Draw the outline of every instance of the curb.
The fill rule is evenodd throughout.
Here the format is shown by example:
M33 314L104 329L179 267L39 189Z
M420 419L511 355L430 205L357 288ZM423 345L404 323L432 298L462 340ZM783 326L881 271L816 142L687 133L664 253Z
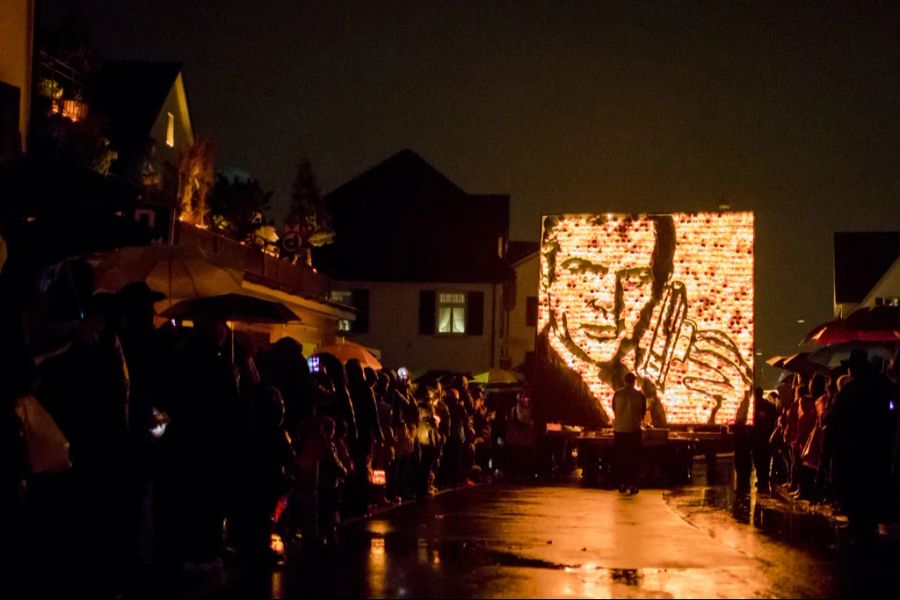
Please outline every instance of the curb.
M378 506L362 515L355 516L342 521L341 526L348 526L402 507L411 505L452 492L472 489L486 485L489 485L493 481L485 481L483 482L473 483L473 485L464 485L448 488L438 490L435 494L425 498L416 498L402 501L401 503Z

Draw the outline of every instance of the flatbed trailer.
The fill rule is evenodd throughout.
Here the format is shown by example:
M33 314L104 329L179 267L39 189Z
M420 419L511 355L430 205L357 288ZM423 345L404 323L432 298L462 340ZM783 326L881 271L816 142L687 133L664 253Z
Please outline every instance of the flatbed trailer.
M641 458L643 484L665 487L689 483L691 479L693 460L695 456L709 457L734 451L734 435L725 429L719 428L704 430L686 427L682 429L644 429L642 437L643 448ZM584 430L573 435L570 441L577 448L579 465L582 470L582 482L586 485L608 487L614 486L614 436L611 428L596 430Z

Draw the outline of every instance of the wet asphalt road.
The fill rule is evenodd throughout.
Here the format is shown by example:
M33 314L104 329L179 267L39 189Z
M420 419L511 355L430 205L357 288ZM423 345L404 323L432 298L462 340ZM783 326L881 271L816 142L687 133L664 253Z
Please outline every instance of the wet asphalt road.
M497 483L448 493L390 511L348 527L339 547L294 552L288 563L263 580L236 580L224 592L240 595L355 597L828 597L888 592L897 579L887 557L837 558L775 540L744 520L744 511L727 511L709 501L709 488L687 488L681 491L643 490L636 496L623 496L614 491L583 488L574 483L545 486Z

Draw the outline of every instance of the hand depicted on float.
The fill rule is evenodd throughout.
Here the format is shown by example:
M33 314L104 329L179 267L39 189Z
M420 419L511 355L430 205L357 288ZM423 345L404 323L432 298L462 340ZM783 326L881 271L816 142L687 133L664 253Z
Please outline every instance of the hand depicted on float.
M735 399L738 403L753 381L750 370L742 358L736 345L727 334L716 330L694 330L685 358L688 368L683 380L685 387L712 400L714 408L710 418L714 419L724 399Z

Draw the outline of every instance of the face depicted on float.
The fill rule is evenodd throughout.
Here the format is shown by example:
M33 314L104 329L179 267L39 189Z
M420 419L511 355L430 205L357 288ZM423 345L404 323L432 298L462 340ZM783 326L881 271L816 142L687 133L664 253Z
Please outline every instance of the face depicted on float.
M633 340L636 327L644 311L653 308L653 279L652 264L656 233L651 220L612 219L575 227L559 227L558 234L559 249L556 253L548 291L549 308L554 318L557 334L582 351L588 359L596 363L610 362L616 356L625 340ZM627 238L628 244L609 244L603 242L615 237Z

